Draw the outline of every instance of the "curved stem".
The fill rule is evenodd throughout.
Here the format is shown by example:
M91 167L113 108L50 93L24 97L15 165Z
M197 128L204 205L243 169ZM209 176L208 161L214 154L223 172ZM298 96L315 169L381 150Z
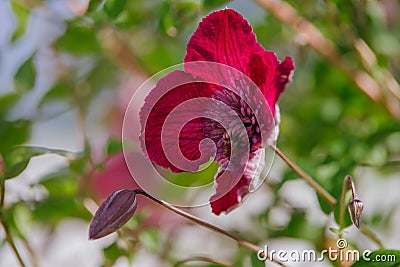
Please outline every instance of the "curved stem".
M5 187L4 168L4 164L2 156L0 154L0 225L2 225L5 233L6 239L14 253L21 267L24 267L25 265L16 246L13 238L10 231L9 230L7 223L4 217L3 212L5 196ZM32 249L29 245L27 241L24 239L22 240L32 259L32 265L35 267L39 266L38 265Z
M281 159L293 170L301 177L312 187L316 190L316 192L322 196L330 205L335 206L337 202L335 198L328 192L309 175L304 171L297 165L286 156L280 149L273 145L269 146L274 150Z
M2 156L0 154L0 223L3 227L5 233L6 239L14 253L21 267L25 267L25 263L24 263L16 246L13 238L10 232L6 221L3 214L4 201L5 197L5 187L4 168L4 164Z
M232 264L208 257L198 256L196 257L194 257L182 260L178 262L174 265L174 267L178 267L186 263L190 262L199 261L203 262L207 262L220 265L222 266L231 267L232 265Z
M24 238L20 241L22 241L26 249L29 254L31 259L31 263L33 267L39 267L38 260L37 262L37 257L36 257L34 252L31 246L25 238Z
M146 197L160 205L187 219L212 231L216 232L225 236L235 241L239 244L244 246L256 253L263 250L263 249L254 244L244 240L218 227L200 219L200 218L196 217L193 215L179 209L164 201L158 199L152 196L146 192L140 189L133 190L136 194L140 194ZM280 262L270 258L269 255L266 255L268 260L272 261L276 263L281 266L286 266Z
M360 230L364 235L368 237L380 247L378 248L384 248L384 246L382 242L375 233L366 226L363 224L361 224Z
M4 204L5 192L5 186L4 169L4 163L1 153L0 156L0 209L2 209Z
M0 212L0 223L3 227L6 237L6 239L14 253L21 267L25 267L26 266L16 246L13 238L10 232L7 224L1 209Z
M343 229L345 224L344 218L345 212L345 199L346 194L347 182L349 183L351 188L352 194L352 199L357 198L355 190L354 183L351 177L352 176L347 175L344 179L344 181L342 187L341 197L340 204L339 223L341 229Z
M3 178L1 176L0 178L0 208L2 208L4 204L5 194L5 182Z
M76 116L78 126L81 132L82 136L82 140L84 148L84 152L90 166L94 169L96 168L96 165L92 157L91 152L91 147L87 126L83 109L81 105L82 105L78 96L75 96L75 101L77 101L77 118Z

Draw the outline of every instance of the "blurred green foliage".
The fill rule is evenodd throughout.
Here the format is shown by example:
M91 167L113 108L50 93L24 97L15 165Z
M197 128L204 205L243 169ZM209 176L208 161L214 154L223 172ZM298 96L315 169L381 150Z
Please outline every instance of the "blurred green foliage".
M20 67L15 76L15 90L25 92L32 88L34 84L36 72L35 73L35 68L33 60L33 56L29 59Z
M292 27L283 23L267 10L258 18L250 16L252 11L259 11L261 7L252 2L171 0L160 1L91 0L84 16L76 16L66 22L66 31L50 46L56 55L68 55L75 59L85 59L85 63L64 69L50 90L42 97L38 109L42 109L55 102L68 102L68 110L78 110L85 116L90 105L103 90L114 90L116 95L123 76L135 71L149 76L165 68L183 61L186 43L201 17L216 9L231 5L239 11L250 9L245 15L252 25L259 41L265 48L275 51L281 59L287 54L295 58L296 68L292 83L281 97L280 104L282 116L278 146L334 196L339 201L344 176L348 174L354 175L357 168L364 166L374 168L383 174L400 172L400 140L399 101L385 86L388 72L400 81L400 6L396 0L377 1L373 0L285 1L294 7L300 15L314 24L335 46L341 57L355 69L365 71L380 85L385 98L378 102L371 100L341 68L332 64L328 59L303 43L302 38ZM4 159L5 170L3 179L10 179L22 173L32 157L54 152L69 159L69 165L41 179L39 183L49 192L45 199L28 203L22 200L0 209L13 233L23 239L27 233L26 226L33 222L53 227L67 217L76 217L88 221L92 217L82 203L84 198L93 197L88 188L83 188L85 177L94 164L90 161L91 146L87 143L84 151L72 159L67 152L48 149L21 146L29 141L34 119L10 119L10 111L34 86L38 76L35 53L19 66L14 79L15 90L11 93L0 96L0 154ZM305 211L297 207L290 207L290 219L286 226L276 229L259 229L268 232L268 237L291 237L309 241L319 249L323 249L326 237L322 228L307 221ZM16 42L25 32L31 11L31 4L44 5L41 1L10 0L17 22L11 41ZM300 178L287 167L281 180L268 186L274 191L274 204L253 220L264 222L269 220L271 209L283 204L278 192L287 181ZM154 253L160 252L161 235L157 229L148 229L139 233L136 237L141 246ZM104 266L112 266L120 256L133 257L135 250L126 250L116 242L104 249ZM208 182L217 167L213 165L196 177L186 173L170 177L176 182L184 185L203 176L202 183ZM373 54L370 64L365 62L365 57L355 48L355 41L362 39L369 46ZM388 207L380 213L366 219L372 227L386 227L385 211L395 208ZM121 140L111 139L107 146L107 156L122 150ZM235 262L240 267L249 256L249 251L239 248ZM319 197L321 208L327 215L335 209ZM252 254L250 260L253 266L263 266ZM374 266L375 263L359 262L353 266ZM399 251L377 251L384 254L393 253L400 259ZM128 226L128 233L134 232L139 226ZM346 225L352 224L347 213ZM258 243L257 236L250 241ZM336 207L334 219L338 220ZM390 101L397 103L391 106ZM172 262L176 259L165 259Z

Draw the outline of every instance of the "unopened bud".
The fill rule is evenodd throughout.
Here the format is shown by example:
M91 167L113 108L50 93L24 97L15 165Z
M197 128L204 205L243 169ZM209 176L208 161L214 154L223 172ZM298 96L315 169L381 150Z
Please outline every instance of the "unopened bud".
M351 219L354 225L358 228L360 228L361 217L363 209L363 205L362 201L356 198L350 202L348 206L349 212L351 216Z
M104 201L96 212L90 224L89 233L89 237L91 240L100 238L105 236L114 232L123 226L134 214L137 206L137 202L136 195L135 191L126 189L122 189L114 192Z

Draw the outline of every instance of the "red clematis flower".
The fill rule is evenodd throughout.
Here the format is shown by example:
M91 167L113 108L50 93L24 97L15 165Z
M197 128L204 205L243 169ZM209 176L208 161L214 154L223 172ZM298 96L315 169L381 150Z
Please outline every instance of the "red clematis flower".
M270 133L278 114L276 107L277 99L289 81L295 65L290 57L286 57L281 63L273 52L265 50L257 41L251 27L243 17L231 8L215 12L204 18L188 43L185 64L198 61L219 63L233 68L249 78L256 87L258 95L253 92L248 84L231 76L222 78L240 89L236 93L223 86L205 82L197 76L206 79L215 74L206 71L193 73L185 66L185 71L175 71L160 80L147 97L140 113L142 127L141 136L142 147L150 161L165 168L170 168L173 172L196 171L202 163L206 163L212 155L216 162L221 165L215 177L216 185L216 192L210 200L213 213L218 215L222 212L228 212L240 204L251 190L252 179L258 177L264 161L264 147L268 141L262 139L262 121L266 122ZM179 149L183 156L191 162L190 166L180 159L172 161L165 152L176 138L172 132L163 130L164 124L175 109L186 102L198 98L210 98L212 102L192 102L186 113L203 114L202 118L194 116L180 128L178 139ZM214 146L202 143L204 139L213 140ZM264 101L267 105L267 110L258 104ZM237 173L241 173L239 179L232 179ZM179 80L179 85L173 86ZM227 108L233 112L227 112Z

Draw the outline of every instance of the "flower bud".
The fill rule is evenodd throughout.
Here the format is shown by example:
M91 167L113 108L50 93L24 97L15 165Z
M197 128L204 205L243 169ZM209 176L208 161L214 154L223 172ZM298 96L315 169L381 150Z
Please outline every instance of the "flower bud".
M350 202L348 206L349 212L351 216L351 219L354 225L358 228L360 228L361 217L363 209L363 205L362 201L356 198Z
M136 195L135 191L126 189L121 189L123 190L118 190L113 193L104 201L96 212L90 224L89 233L89 237L91 240L100 238L105 236L114 232L120 228L132 217L135 212L137 206L137 202Z

